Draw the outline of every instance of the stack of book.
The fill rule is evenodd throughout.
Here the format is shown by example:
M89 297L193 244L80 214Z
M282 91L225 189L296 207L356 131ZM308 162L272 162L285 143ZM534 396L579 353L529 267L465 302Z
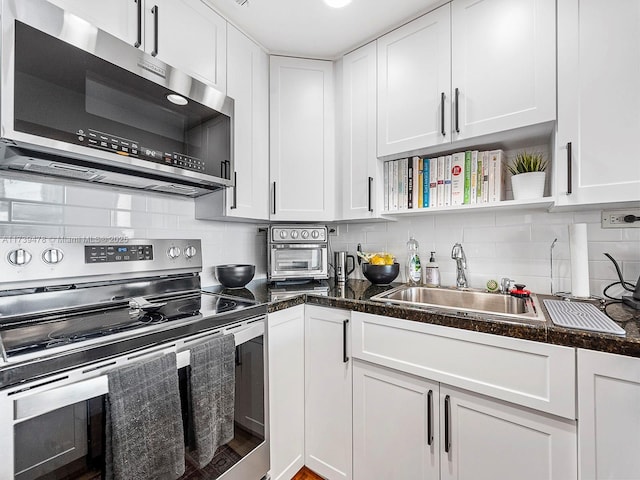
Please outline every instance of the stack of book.
M503 150L483 151L472 150L433 158L417 156L384 162L384 211L392 211L489 203L504 200L506 173L506 158Z

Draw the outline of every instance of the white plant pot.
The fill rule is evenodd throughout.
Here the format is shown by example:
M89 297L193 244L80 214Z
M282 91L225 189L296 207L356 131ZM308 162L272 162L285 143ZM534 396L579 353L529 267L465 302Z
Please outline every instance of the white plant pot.
M546 172L530 172L511 176L511 180L514 200L521 200L542 198L544 194L545 180Z

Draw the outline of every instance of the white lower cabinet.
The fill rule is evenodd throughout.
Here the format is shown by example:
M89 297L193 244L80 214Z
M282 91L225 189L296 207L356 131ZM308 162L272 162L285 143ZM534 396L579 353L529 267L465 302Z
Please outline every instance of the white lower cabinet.
M640 389L640 359L606 353L577 349L579 435L578 442L579 476L580 480L635 480L640 478Z
M575 415L575 353L574 349L366 314L352 312L352 328L354 367L353 413L354 421L354 480L438 479L443 480L569 480L577 478L577 439ZM557 381L558 370L564 382Z
M304 436L305 432L304 411L304 304L268 314L267 330L269 389L269 425L271 464L270 475L272 480L289 480L304 466Z
M437 383L358 361L354 361L353 374L353 480L397 480L401 479L428 480L439 478L439 446L441 439L437 412L439 387Z
M305 466L329 480L351 480L352 474L352 362L348 348L350 311L306 305L305 320Z

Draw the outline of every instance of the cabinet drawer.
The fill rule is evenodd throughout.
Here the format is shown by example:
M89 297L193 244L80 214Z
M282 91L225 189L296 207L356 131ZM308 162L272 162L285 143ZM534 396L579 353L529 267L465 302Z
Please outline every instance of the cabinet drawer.
M352 312L352 356L357 358L510 402L571 419L575 419L575 350L572 348L433 325L375 315Z

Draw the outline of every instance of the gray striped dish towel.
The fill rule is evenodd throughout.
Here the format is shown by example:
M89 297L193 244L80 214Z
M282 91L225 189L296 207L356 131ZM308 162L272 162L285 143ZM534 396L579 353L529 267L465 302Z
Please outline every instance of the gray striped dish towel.
M229 442L234 436L235 376L235 340L233 334L227 334L207 341L190 349L191 374L190 379L191 401L195 447L191 455L201 468L208 464L213 458L215 452L218 447Z
M176 357L175 353L172 353L113 370L108 373L109 392L106 407L106 443L105 476L106 480L175 480L185 472L185 453Z

